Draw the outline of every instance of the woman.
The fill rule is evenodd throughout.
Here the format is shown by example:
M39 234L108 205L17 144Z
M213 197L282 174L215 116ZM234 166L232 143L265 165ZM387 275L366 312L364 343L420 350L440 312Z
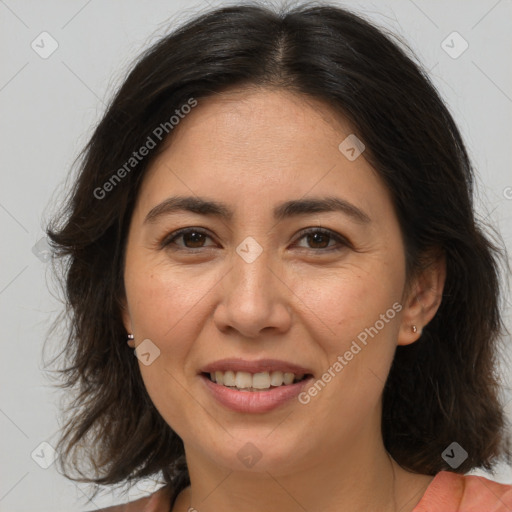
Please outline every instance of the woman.
M478 467L489 469L501 458L510 462L510 448L494 365L503 324L499 307L499 250L483 233L473 214L473 171L456 124L425 74L397 44L362 18L338 7L305 5L280 14L257 6L225 7L200 16L158 42L144 54L122 85L86 147L72 196L48 234L60 256L67 257L66 289L72 322L66 352L65 385L79 390L59 448L61 466L78 468L77 457L86 457L93 469L74 480L110 485L162 474L166 486L150 497L107 510L144 511L332 511L337 510L422 511L511 510L512 487L464 473Z

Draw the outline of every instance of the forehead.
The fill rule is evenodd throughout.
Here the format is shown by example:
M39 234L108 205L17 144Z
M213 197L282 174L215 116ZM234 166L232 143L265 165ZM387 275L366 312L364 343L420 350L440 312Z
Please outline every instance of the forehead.
M198 106L181 121L173 135L170 143L177 143L184 137L184 133L192 131L206 141L214 139L216 144L227 142L232 151L241 148L253 158L258 157L250 150L262 144L270 151L272 144L277 148L285 147L291 152L285 155L275 152L284 158L290 158L302 148L301 142L307 140L311 142L307 148L310 152L318 146L319 139L339 138L342 133L352 133L351 125L324 102L314 98L281 89L251 88L230 90L198 100ZM271 150L271 156L275 159L277 155Z
M224 201L232 204L240 203L241 208L259 199L261 205L280 199L297 199L309 193L316 195L330 195L337 190L371 211L369 198L379 195L388 200L387 193L379 177L362 155L351 162L340 150L338 145L353 133L350 124L324 103L316 99L282 90L255 89L229 91L198 100L198 105L180 121L173 131L165 149L152 163L145 176L140 194L146 210L172 194L221 196Z

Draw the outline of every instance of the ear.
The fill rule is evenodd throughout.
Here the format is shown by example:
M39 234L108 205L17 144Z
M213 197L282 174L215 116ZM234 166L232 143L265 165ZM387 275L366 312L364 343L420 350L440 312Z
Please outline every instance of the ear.
M398 338L398 345L408 345L416 341L421 336L422 330L432 319L435 315L441 303L446 276L446 259L443 251L437 251L435 254L429 257L430 263L415 275L411 283L407 288L406 297L403 302L404 306ZM415 333L413 326L417 326Z
M129 313L126 297L123 297L120 301L120 305L122 318L124 326L128 334L133 332L131 320ZM126 342L130 347L135 348L134 340L130 340Z

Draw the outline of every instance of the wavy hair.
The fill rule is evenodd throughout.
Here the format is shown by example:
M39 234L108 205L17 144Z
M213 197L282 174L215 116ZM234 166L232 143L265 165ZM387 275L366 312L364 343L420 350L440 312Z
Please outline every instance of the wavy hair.
M66 343L60 355L65 365L58 370L62 386L74 392L58 447L58 462L66 477L103 486L129 482L161 474L174 496L190 483L181 439L162 418L147 393L133 351L128 349L121 311L124 296L123 269L127 232L137 194L144 175L166 139L111 187L106 198L97 191L105 185L168 117L194 97L197 101L230 88L276 87L319 100L348 121L366 146L365 156L389 188L403 236L408 279L427 265L433 249L445 253L447 273L441 307L414 344L397 348L383 395L382 433L386 449L399 464L413 472L432 475L450 468L440 455L455 440L469 453L467 459L454 471L464 473L478 467L491 470L499 458L512 458L504 413L499 397L498 353L505 331L501 310L500 260L505 264L505 248L483 231L484 225L476 219L473 202L474 172L459 130L435 87L406 44L356 13L335 6L309 3L291 8L272 9L252 4L220 8L198 15L159 40L140 56L109 104L80 156L78 172L61 212L48 224L47 230L65 295ZM68 473L68 466L79 472L80 479Z

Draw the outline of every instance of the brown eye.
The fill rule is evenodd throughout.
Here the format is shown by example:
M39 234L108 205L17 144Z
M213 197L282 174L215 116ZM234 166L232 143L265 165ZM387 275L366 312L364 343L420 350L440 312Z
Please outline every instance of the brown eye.
M176 232L165 238L161 244L161 247L167 247L171 245L176 245L178 250L195 249L199 249L209 247L204 245L205 239L212 238L203 231L197 228L185 228ZM175 241L182 238L183 244L176 244Z
M196 231L192 231L181 235L184 242L187 247L197 248L198 247L202 247L204 243L205 235L202 233Z
M308 244L308 248L325 252L333 250L339 250L344 247L349 245L345 239L336 233L332 231L320 228L312 228L302 232L302 236L300 236L299 240L305 239ZM331 241L336 243L329 245Z
M307 234L306 237L309 243L313 244L312 248L326 248L328 245L330 240L330 236L323 233L314 233L312 234Z
M299 240L305 239L308 245L307 247L302 246L301 248L310 249L319 252L329 252L333 250L340 250L345 247L350 245L347 240L343 237L332 231L321 228L311 228L301 233ZM180 250L191 250L212 247L205 244L207 238L213 240L206 232L198 228L185 228L173 233L164 239L161 243L161 248L174 246L173 249ZM182 240L181 245L175 242L180 239Z

